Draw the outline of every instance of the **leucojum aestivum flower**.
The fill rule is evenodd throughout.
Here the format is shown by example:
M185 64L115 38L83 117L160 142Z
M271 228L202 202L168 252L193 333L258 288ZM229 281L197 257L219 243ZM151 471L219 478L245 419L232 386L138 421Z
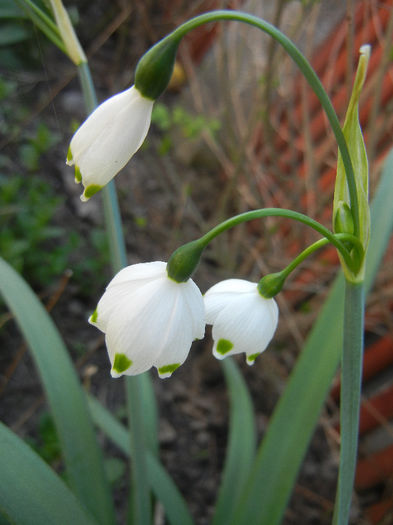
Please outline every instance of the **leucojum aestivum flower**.
M256 27L267 33L280 43L299 67L323 106L338 144L339 152L333 212L333 232L312 218L295 211L273 208L254 210L229 218L197 239L180 247L164 262L141 263L124 268L111 280L89 322L104 332L111 365L112 376L136 375L155 367L162 378L168 377L185 361L193 340L203 337L206 324L212 324L213 354L219 359L244 352L247 364L253 364L258 355L264 351L274 335L279 315L275 297L281 290L288 275L312 253L329 243L337 249L346 279L346 292L342 370L342 451L334 523L346 524L348 520L355 464L363 334L363 280L369 232L368 179L367 158L358 118L359 97L365 79L370 50L368 45L361 48L359 64L345 123L342 129L324 88L307 61L290 40L272 25L252 15L235 11L213 11L189 20L155 45L142 57L137 66L134 85L100 105L77 131L71 141L67 159L68 164L75 166L75 179L85 187L81 199L86 201L112 180L139 148L147 135L154 102L166 88L170 79L179 43L185 34L204 23L220 20L236 20ZM270 216L278 216L298 221L318 232L322 238L309 246L281 271L264 276L256 283L232 277L216 284L203 295L192 278L206 246L217 236L241 223Z

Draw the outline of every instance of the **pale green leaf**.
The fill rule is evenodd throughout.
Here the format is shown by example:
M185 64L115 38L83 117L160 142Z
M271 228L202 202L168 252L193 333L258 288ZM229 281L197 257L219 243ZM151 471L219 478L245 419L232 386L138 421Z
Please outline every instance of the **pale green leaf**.
M146 455L148 477L149 483L156 498L163 505L168 521L172 525L193 525L193 521L186 504L178 489L169 475L151 450L147 450ZM90 409L93 419L96 424L127 456L131 456L130 436L126 428L104 407L93 396L89 396L88 400Z
M42 524L71 525L95 525L99 524L89 514L66 485L36 453L17 436L0 422L0 514L4 519L1 523L11 523L19 525L37 525Z
M49 402L57 429L67 470L67 477L76 495L96 517L99 522L106 525L114 522L113 504L105 476L102 457L90 418L85 397L64 344L54 324L45 309L27 284L4 260L0 259L0 291L13 314L30 348Z
M256 432L253 405L247 387L236 364L231 358L226 358L222 363L230 397L230 426L226 459L222 476L212 525L219 525L228 523L244 486L255 457L256 439Z

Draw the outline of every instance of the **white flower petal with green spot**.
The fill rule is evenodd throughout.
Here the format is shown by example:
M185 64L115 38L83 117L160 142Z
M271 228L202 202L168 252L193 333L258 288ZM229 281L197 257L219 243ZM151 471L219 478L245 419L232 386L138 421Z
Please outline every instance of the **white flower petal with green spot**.
M109 284L90 321L94 325L104 332L109 356L112 366L111 375L115 377L138 374L148 370L153 366L157 368L160 377L169 377L187 358L193 340L203 337L205 328L205 315L202 295L195 283L190 279L186 282L178 283L168 277L165 261L133 265L121 270Z
M213 324L212 333L214 342L213 353L216 358L222 359L228 356L244 352L247 357L247 364L253 364L255 357L265 350L274 335L278 322L278 308L274 299L266 299L259 294L256 283L238 279L229 279L216 284L207 291L204 297L207 324Z
M144 97L133 85L132 87L110 98L101 104L87 119L76 132L71 141L67 161L67 165L75 165L76 180L81 181L85 189L81 199L86 200L93 194L104 186L121 170L143 143L149 128L151 120L151 114L154 101Z

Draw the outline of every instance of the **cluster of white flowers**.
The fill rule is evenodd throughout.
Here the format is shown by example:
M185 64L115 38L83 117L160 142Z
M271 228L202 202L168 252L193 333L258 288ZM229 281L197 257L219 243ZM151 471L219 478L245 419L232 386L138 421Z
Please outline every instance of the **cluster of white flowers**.
M238 279L231 279L220 282L208 290L204 297L192 279L179 283L168 276L165 262L159 261L128 266L119 272L109 284L89 322L105 333L106 343L112 367L111 372L113 377L139 374L155 366L161 378L169 377L186 359L193 341L204 337L205 323L213 325L212 333L214 341L213 354L219 359L242 352L246 354L247 363L251 365L259 354L264 351L274 334L278 321L278 308L274 299L265 299L259 292L256 283Z
M218 359L244 352L248 364L253 364L256 357L264 351L274 334L278 321L278 310L275 299L262 297L256 283L243 280L231 279L218 283L207 291L204 297L193 281L177 282L168 276L166 262L153 262L133 265L123 269L110 282L89 322L105 333L107 347L112 367L111 372L113 377L139 374L155 366L161 378L169 377L186 359L193 341L203 337L206 323L213 325L212 333L214 341L213 353ZM142 95L136 87L132 87L112 97L99 106L79 128L72 139L67 157L67 164L75 166L75 180L85 185L81 199L85 201L107 184L129 160L142 144L149 128L154 101Z

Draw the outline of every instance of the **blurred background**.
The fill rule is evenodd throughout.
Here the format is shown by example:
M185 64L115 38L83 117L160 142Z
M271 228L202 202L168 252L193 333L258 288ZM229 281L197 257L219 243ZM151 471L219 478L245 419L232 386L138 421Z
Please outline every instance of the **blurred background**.
M116 179L130 264L152 260L166 260L177 246L198 236L230 215L261 207L284 207L305 213L330 227L337 147L320 105L290 59L271 39L248 25L225 23L210 24L192 32L182 43L170 87L155 105L152 128L142 148ZM86 323L111 275L99 194L85 204L79 200L80 188L74 184L73 170L64 164L72 132L86 118L75 66L36 29L11 0L0 1L0 253L34 288L52 315L67 344L84 385L120 418L125 416L122 380L111 380L103 336ZM257 15L278 26L302 49L319 75L343 123L361 44L372 44L372 53L359 111L370 162L370 193L374 193L383 161L393 143L393 3L389 0L192 0L95 0L74 0L65 2L90 62L99 102L131 85L136 62L149 47L183 21L202 12L220 8L240 9ZM210 333L194 346L186 363L167 381L154 380L161 417L160 438L163 460L190 505L198 524L209 523L225 453L228 422L226 390L220 366L212 357ZM391 244L367 303L364 378L359 455L353 515L353 524L393 524L393 269ZM271 345L251 369L238 359L252 393L261 439L271 414L339 267L335 250L327 248L306 261L288 280L278 299L281 314L278 333ZM243 225L213 241L194 277L203 291L216 282L233 276L257 281L264 274L280 270L317 237L306 226L273 217ZM0 312L0 417L30 443L49 462L61 472L60 446L30 356L3 303ZM338 413L339 385L337 380L326 403L285 516L284 524L330 524L335 492L339 448ZM120 518L126 501L125 466L120 452L107 442L107 466L115 489Z

